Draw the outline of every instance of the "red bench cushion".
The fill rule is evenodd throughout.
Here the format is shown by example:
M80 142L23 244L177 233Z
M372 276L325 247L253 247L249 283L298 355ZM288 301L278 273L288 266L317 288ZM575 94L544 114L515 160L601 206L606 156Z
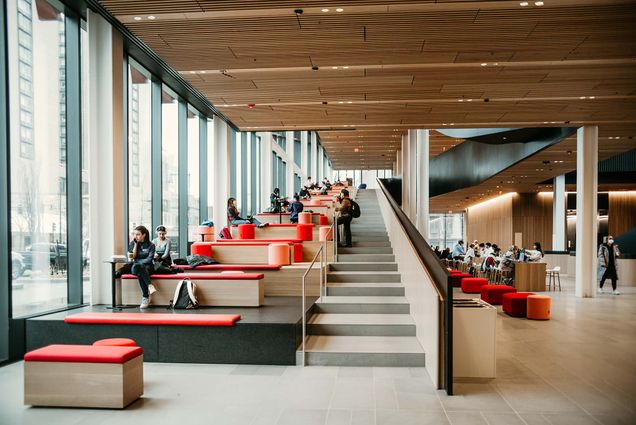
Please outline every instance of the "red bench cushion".
M85 312L67 316L63 319L65 323L86 324L118 324L151 325L168 325L191 326L232 326L240 319L241 315L231 314L183 314L161 313L122 313L100 312Z
M263 279L264 275L261 273L238 273L234 274L206 273L191 274L185 273L179 273L177 274L155 274L151 275L151 279L181 280L185 278L189 278L193 280L256 280ZM130 274L123 274L120 279L137 279L137 276Z
M255 270L279 270L281 266L280 265L258 264L243 265L223 264L215 264L211 265L201 265L194 268L194 270L234 271ZM174 265L174 267L185 269L192 269L189 265Z
M302 239L288 238L281 239L231 239L233 240L227 239L220 239L216 241L216 243L225 244L229 243L238 244L244 243L248 245L256 244L273 243L302 243L303 241Z
M59 362L105 363L123 363L142 354L143 350L139 347L103 346L81 345L50 345L25 354L24 361Z
M294 227L298 224L292 223L269 223L268 226L271 227ZM238 227L238 225L232 225L232 227Z

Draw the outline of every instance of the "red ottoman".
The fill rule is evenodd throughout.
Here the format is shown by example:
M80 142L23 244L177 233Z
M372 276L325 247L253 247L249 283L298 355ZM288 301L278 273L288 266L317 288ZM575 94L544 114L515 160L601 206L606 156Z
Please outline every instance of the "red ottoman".
M467 293L480 293L482 285L488 285L488 280L484 278L466 277L461 280L461 286L462 292Z
M212 258L212 246L210 242L196 242L191 245L191 254L194 255L200 255Z
M98 340L93 343L93 346L122 346L133 347L138 346L134 340L127 338L109 338L107 339Z
M296 229L296 239L299 239L303 241L312 241L313 239L313 224L297 224Z
M535 294L531 292L508 292L503 295L502 306L504 312L513 317L526 317L527 297Z
M328 226L329 224L329 220L327 216L323 214L322 213L319 217L319 225L322 226Z
M255 239L255 230L256 226L253 224L240 224L238 227L238 239Z
M451 271L451 276L453 284L453 287L460 287L461 283L464 278L470 278L474 277L470 274L466 273L452 273Z
M518 291L514 288L506 285L489 285L481 287L481 299L486 302L492 305L501 305L503 300L503 296L505 293L516 292Z

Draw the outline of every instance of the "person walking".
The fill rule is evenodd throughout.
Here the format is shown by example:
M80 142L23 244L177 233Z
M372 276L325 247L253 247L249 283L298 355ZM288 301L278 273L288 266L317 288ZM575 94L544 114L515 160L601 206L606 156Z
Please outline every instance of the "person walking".
M598 290L599 295L603 293L603 287L606 279L610 279L612 283L613 295L620 295L620 293L617 289L618 271L617 259L620 255L618 245L614 243L614 238L610 235L604 239L598 250L598 274L600 281L600 286Z

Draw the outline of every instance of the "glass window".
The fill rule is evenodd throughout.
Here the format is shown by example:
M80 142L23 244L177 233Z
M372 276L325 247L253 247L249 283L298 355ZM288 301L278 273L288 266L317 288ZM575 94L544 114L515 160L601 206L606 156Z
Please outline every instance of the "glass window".
M463 239L464 225L464 216L461 214L430 214L429 223L429 244L434 247L439 245L440 249L448 248L452 249L459 240Z
M178 223L179 209L178 140L178 104L177 97L171 90L164 86L162 93L162 223L166 228L169 237L171 241L171 250L175 253L179 253L179 228Z
M208 174L208 204L207 209L209 215L205 218L210 218L214 217L214 207L215 185L213 180L216 166L215 155L215 144L214 123L214 119L207 119L207 127L208 159L206 162L208 166L207 168ZM216 225L220 228L222 227L220 223Z
M196 241L201 239L197 233L197 227L200 222L199 217L200 213L199 208L199 138L199 132L200 118L198 112L192 108L188 110L187 129L187 140L188 162L187 166L188 170L187 176L188 196L188 229L189 241Z
M90 179L89 171L90 169L89 157L90 159L89 128L89 61L88 48L89 46L88 33L86 29L86 22L82 22L81 37L81 100L82 104L81 117L81 140L82 162L81 172L82 184L82 239L83 271L83 301L88 304L91 300L90 261Z
M151 228L152 199L151 144L151 85L150 74L139 65L131 61L128 70L128 140L129 202L128 206L129 218L129 230L141 225Z
M36 313L67 305L67 263L66 248L67 238L65 166L60 163L60 155L66 155L65 104L64 15L44 1L23 2L9 1L7 5L10 116L11 188L11 216L12 304L14 317Z

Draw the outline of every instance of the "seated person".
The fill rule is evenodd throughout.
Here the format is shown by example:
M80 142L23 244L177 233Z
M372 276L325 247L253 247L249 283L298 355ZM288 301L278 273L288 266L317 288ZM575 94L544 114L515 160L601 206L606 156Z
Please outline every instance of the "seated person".
M311 198L311 194L309 192L308 188L305 186L303 186L300 190L298 194L301 199L306 199L306 200Z
M475 257L475 248L474 244L470 244L469 247L464 256L464 263L468 264L472 264L473 261Z
M273 192L270 195L270 203L271 209L270 207L271 212L273 212L277 213L281 212L281 203L280 192L279 188L274 188Z
M303 186L309 189L314 189L316 186L314 182L313 181L311 176L308 176L307 180L304 182Z
M268 225L268 223L262 223L255 218L241 218L236 206L236 199L232 197L227 200L227 208L228 218L231 224L231 225L248 224L254 224L260 228L264 227Z
M294 194L294 201L288 206L288 210L291 214L290 215L290 222L293 223L298 223L298 214L303 211L304 207L304 205L300 202L300 198L298 194Z
M483 272L496 268L497 264L497 262L498 248L495 248L495 250L488 253L484 259L482 263L480 268L482 272Z
M452 255L452 259L457 260L464 256L465 255L464 242L463 240L459 240L455 246L453 248Z
M154 261L168 267L172 265L172 262L170 254L171 241L167 236L166 226L160 225L156 229L157 238L155 238L152 242L155 246L155 256Z
M151 282L150 277L154 270L153 261L155 254L155 246L150 240L150 235L148 229L144 226L137 226L134 231L134 238L130 243L128 248L129 258L132 262L131 273L138 277L139 284L142 292L142 298L140 306L141 310L149 307L150 297L156 290Z
M543 251L539 242L535 242L532 250L527 250L525 251L527 259L527 261L536 262L540 262L542 259L544 255Z
M330 190L332 186L329 180L325 177L323 180L322 185L322 187L328 189L326 190Z

